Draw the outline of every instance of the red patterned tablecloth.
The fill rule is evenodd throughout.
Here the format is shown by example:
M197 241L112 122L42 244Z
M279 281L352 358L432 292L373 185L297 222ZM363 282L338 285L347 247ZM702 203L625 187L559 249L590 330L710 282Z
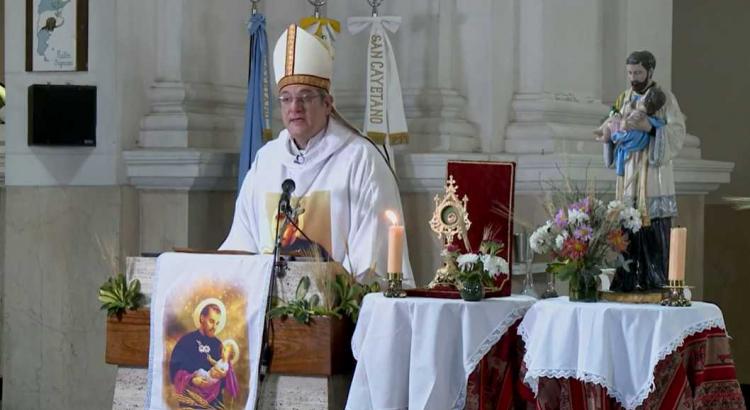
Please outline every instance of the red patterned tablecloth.
M736 374L728 338L721 328L711 328L686 338L683 344L674 352L658 363L655 372L655 388L639 408L648 409L746 409ZM581 382L575 379L563 379L541 378L539 382L539 394L536 399L528 386L522 384L524 370L522 361L524 344L516 334L517 323L506 334L488 353L474 372L470 375L467 387L466 409L509 409L513 408L605 410L622 408L617 401L607 395L606 389L594 384Z

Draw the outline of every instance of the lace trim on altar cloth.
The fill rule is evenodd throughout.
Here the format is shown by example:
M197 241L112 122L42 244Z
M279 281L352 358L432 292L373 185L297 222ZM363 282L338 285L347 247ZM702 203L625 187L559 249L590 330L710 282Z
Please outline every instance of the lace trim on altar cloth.
M659 218L664 218L677 216L678 212L677 207L676 195L663 195L665 196L647 197L647 201L649 216L650 219ZM626 196L623 201L625 203L632 206L634 202L632 197Z
M631 400L626 400L623 394L616 389L606 378L600 375L573 369L551 369L527 370L523 382L531 388L535 397L538 393L538 381L540 377L553 378L574 378L581 381L598 385L606 389L607 394L614 399L627 410L635 409L643 403L651 392L655 391L654 372L657 364L675 351L682 345L685 339L693 335L712 328L718 327L726 331L723 318L712 318L692 325L684 329L682 333L676 337L661 349L657 354L656 359L651 365L649 376L645 384ZM523 326L519 326L518 331L524 343L528 344L528 332Z
M459 395L450 409L459 410L465 408L466 394L468 378L475 369L481 360L489 351L506 333L509 328L517 321L522 318L531 305L519 306L509 313L505 318L490 334L464 364L464 368L469 370L459 391Z

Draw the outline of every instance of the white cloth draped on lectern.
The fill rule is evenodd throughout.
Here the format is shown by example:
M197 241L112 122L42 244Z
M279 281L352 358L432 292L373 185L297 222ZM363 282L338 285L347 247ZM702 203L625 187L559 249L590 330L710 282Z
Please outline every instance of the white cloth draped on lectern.
M364 127L364 132L377 143L389 145L404 144L408 142L408 134L401 88L394 51L387 32L395 33L398 29L401 22L401 17L396 16L354 17L348 19L348 30L355 35L370 26L367 55L367 79L366 90L367 94Z
M225 408L231 402L231 408L253 409L258 391L258 367L267 298L273 261L273 256L223 255L205 254L166 253L158 257L151 303L151 333L146 408L152 410L177 408L180 404L192 408Z

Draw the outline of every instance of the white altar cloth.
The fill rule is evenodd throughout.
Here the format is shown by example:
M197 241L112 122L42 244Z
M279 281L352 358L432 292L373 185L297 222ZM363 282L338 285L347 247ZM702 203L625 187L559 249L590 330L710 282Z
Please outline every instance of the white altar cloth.
M526 348L524 359L527 369L524 381L537 394L539 377L560 378L574 378L606 387L608 393L627 409L633 409L642 403L654 387L654 371L658 362L676 350L686 337L713 327L726 328L719 307L709 303L693 302L691 307L665 307L657 305L609 303L572 303L565 297L538 301L526 314L518 329Z
M352 350L357 363L347 403L347 410L380 409L462 409L465 401L467 379L484 355L529 308L536 300L518 295L501 298L486 299L480 302L465 302L461 300L425 298L386 298L379 293L366 295L352 340Z

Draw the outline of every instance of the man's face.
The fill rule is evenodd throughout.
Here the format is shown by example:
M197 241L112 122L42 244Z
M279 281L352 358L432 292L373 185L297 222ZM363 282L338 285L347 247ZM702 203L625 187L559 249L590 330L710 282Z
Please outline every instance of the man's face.
M649 72L640 64L627 64L626 69L628 81L633 89L635 91L639 93L643 91L648 84L649 78Z
M209 309L206 315L200 317L200 330L203 335L211 337L215 337L216 328L219 323L221 318L221 314L213 309Z
M325 127L329 116L332 110L332 98L330 95L322 96L320 89L311 86L294 84L286 86L282 89L279 95L281 106L282 119L285 126L290 134L298 144L306 145L308 141Z

